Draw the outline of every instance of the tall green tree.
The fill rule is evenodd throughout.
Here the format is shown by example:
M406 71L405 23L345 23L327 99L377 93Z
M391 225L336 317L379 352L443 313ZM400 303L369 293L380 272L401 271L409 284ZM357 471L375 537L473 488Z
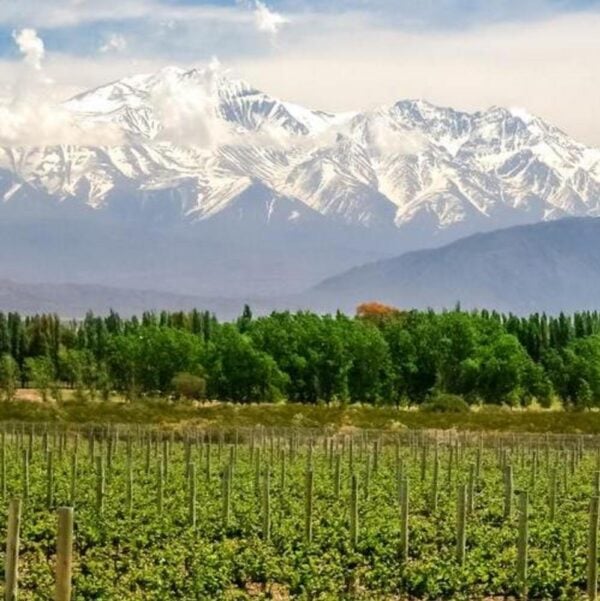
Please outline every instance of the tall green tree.
M12 401L15 397L19 382L19 368L17 363L10 354L5 352L0 357L0 392L1 390L5 401Z

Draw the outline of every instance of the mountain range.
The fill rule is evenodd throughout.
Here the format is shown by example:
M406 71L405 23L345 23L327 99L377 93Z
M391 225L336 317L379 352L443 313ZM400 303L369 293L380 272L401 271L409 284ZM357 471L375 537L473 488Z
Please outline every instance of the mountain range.
M274 310L310 309L323 312L344 311L352 314L358 304L371 300L387 303L403 309L451 308L459 304L465 309L485 308L525 315L534 312L557 313L561 311L598 310L600 291L600 218L569 218L472 235L439 248L409 252L396 258L373 262L327 279L303 293L264 297L227 298L194 296L150 290L134 290L91 285L46 283L26 284L0 280L0 311L55 312L66 317L81 317L89 310L106 314L111 308L129 316L147 310L188 310L195 307L214 312L224 319L232 319L240 315L244 303L250 304L255 314L264 314Z
M465 309L485 308L525 315L537 312L556 314L561 311L598 310L600 302L600 218L570 218L473 235L440 248L409 252L399 257L361 266L327 280L314 287L306 297L310 304L322 310L354 310L359 303L372 299L402 308L447 309L459 304Z
M404 100L368 111L332 114L281 101L215 68L187 70L171 67L152 74L131 76L79 95L56 108L69 117L71 138L53 146L0 146L0 279L147 290L193 298L278 298L296 295L347 269L419 249L437 247L478 232L570 217L600 216L600 150L576 142L559 129L522 109L491 108L474 114L436 106L422 100Z

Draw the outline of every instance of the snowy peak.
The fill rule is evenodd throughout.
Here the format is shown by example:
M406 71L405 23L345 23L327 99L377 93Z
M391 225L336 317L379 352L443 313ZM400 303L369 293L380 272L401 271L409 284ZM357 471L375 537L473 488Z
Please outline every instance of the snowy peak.
M259 132L266 131L273 134L304 135L322 132L335 117L326 113L311 111L294 104L282 102L264 93L242 80L232 79L214 67L186 71L176 67L167 67L153 74L128 77L77 96L66 102L64 106L84 120L113 122L141 141L160 139L161 132L170 131L173 122L184 120L207 123L207 126L218 127L229 133Z
M156 73L127 77L76 96L62 104L82 130L105 124L118 133L118 143L0 149L3 203L17 203L22 191L61 203L69 200L109 212L125 203L158 206L186 221L205 221L219 215L248 215L248 209L238 211L258 189L269 191L278 206L293 206L294 223L318 216L332 222L385 231L386 235L416 235L424 246L440 235L452 237L480 230L571 215L600 215L600 151L577 143L561 130L520 108L495 107L472 113L437 106L423 100L403 100L371 111L334 115L277 99L212 65L201 69L164 68ZM265 228L279 221L266 218Z

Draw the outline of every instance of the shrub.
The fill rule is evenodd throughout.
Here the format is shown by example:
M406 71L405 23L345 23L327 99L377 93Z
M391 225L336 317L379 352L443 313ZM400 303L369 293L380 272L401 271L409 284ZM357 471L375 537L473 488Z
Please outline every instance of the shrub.
M469 406L461 396L453 394L443 393L445 394L439 394L427 400L427 402L422 405L422 410L431 412L444 413L465 413L470 411Z
M176 397L180 398L199 400L206 398L206 380L199 376L185 372L182 372L175 375L172 381L172 387Z

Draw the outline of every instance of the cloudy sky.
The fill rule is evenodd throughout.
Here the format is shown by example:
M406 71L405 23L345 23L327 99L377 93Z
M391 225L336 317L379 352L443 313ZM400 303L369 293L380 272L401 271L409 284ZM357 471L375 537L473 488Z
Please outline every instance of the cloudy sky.
M132 73L148 72L165 65L200 66L217 57L223 66L273 95L316 108L338 111L367 108L405 98L424 98L436 103L470 110L497 105L524 108L549 120L583 141L600 147L600 0L264 0L119 0L115 5L105 0L0 0L0 94L16 94L33 79L44 84L44 95L63 99L80 90Z

